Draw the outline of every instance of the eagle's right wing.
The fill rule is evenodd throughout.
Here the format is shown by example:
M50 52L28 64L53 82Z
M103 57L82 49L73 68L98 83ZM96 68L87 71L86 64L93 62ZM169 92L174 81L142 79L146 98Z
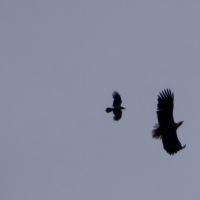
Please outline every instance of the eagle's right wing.
M115 93L114 91L112 95L114 99L113 103L113 107L116 107L114 108L119 107L120 107L122 102L121 97L118 92L115 91Z

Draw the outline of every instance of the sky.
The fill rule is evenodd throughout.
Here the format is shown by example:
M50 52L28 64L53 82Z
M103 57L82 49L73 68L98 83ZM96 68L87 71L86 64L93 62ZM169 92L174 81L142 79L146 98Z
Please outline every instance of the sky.
M132 199L141 200L198 199L200 195L199 183L200 179L200 128L199 124L200 114L199 110L200 94L199 90L200 78L200 2L194 0L190 1L182 0L170 1L112 0L93 1L65 0L1 0L0 5L0 141L0 200L7 200L128 200ZM174 94L174 116L175 122L184 121L177 131L179 139L182 145L186 145L185 149L172 156L166 153L160 140L152 139L151 132L157 121L156 111L157 107L157 95L166 88L170 88ZM106 107L112 106L112 91L118 91L122 97L123 115L121 120L117 122L113 121L113 115L105 112Z

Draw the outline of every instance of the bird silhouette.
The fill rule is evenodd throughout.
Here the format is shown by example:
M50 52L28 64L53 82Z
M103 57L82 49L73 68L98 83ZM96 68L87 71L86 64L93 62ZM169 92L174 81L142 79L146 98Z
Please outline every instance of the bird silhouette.
M114 91L112 95L114 100L113 103L113 108L108 108L110 107L106 108L105 112L106 111L108 113L112 112L113 110L114 118L112 118L116 121L120 120L122 116L122 109L126 109L123 107L121 107L121 104L122 102L120 94L116 91Z
M180 123L175 123L173 117L174 95L169 88L164 90L158 95L157 114L158 122L159 123L154 126L154 130L152 132L152 137L156 139L162 139L163 146L166 151L171 155L175 154L176 153L180 150L185 148L186 146L187 145L182 146L178 139L176 131L178 128L183 122L183 121L178 122Z

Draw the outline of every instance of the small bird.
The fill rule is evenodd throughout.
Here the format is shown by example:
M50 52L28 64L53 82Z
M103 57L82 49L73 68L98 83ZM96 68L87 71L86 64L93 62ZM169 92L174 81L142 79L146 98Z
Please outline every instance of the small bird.
M108 113L110 113L112 110L114 114L114 118L112 118L116 121L120 120L122 116L122 112L121 110L126 108L122 107L121 108L121 104L122 102L120 94L116 91L114 91L112 95L114 99L113 103L113 107L115 108L110 108L108 107L105 111Z
M156 139L162 139L164 149L171 155L175 154L176 153L180 150L185 148L186 146L187 145L182 146L178 139L176 131L181 124L182 126L183 121L178 122L180 123L175 123L173 117L174 95L169 88L164 90L158 95L157 114L158 122L159 123L154 126L154 130L152 132L152 137Z

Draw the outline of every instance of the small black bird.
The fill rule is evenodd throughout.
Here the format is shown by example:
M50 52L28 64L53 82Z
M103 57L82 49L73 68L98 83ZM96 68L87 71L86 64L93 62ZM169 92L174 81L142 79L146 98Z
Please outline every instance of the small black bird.
M116 121L120 120L121 116L122 116L122 112L121 110L126 108L122 107L121 108L121 104L122 102L121 97L117 91L114 91L112 95L114 99L113 103L113 107L115 108L107 108L106 111L108 113L110 113L112 110L114 114L114 118L112 118Z
M171 155L175 154L176 153L180 150L185 148L186 146L187 145L182 146L178 139L176 131L178 128L183 122L183 121L178 122L180 123L175 123L173 117L173 108L174 104L173 103L174 99L174 95L169 88L164 90L158 95L157 114L158 122L159 123L154 126L154 130L152 132L152 137L156 139L162 139L164 149Z

